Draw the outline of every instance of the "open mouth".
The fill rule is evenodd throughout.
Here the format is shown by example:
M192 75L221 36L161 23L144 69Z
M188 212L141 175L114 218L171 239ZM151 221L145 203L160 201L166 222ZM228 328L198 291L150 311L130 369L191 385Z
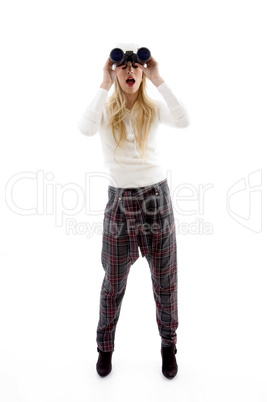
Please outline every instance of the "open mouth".
M135 85L135 80L132 78L130 78L126 80L126 83L129 85L127 86L133 87L134 83Z

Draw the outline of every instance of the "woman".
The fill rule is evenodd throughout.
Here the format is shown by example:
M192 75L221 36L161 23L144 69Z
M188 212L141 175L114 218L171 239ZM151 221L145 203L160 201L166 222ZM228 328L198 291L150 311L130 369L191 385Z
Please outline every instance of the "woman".
M162 373L171 380L177 373L178 367L175 356L176 352L176 330L178 326L177 287L177 262L175 226L171 198L166 176L160 164L156 143L157 126L161 123L177 128L188 127L189 121L185 108L172 92L159 73L158 64L152 56L146 66L136 63L134 68L130 60L115 69L109 57L103 69L103 81L98 91L83 115L79 122L79 129L84 135L91 136L99 132L103 149L105 165L108 168L113 185L108 187L108 200L104 214L102 251L101 258L105 274L101 290L99 320L97 328L97 350L99 354L96 368L100 376L107 376L113 367L111 361L114 348L115 333L130 268L139 256L138 247L146 258L150 268L156 309L156 318L161 339ZM147 78L155 85L165 101L150 99L147 94ZM130 50L137 54L137 44L119 44L115 47L121 48L125 52ZM108 92L114 82L114 94L107 100Z

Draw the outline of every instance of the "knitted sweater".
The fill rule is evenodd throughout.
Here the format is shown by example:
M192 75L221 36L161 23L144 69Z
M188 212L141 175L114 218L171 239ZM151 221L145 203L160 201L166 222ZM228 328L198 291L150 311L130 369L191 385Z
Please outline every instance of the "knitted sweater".
M156 118L152 124L147 145L147 159L143 162L141 152L132 130L131 118L132 114L131 111L127 110L127 115L124 120L126 126L127 138L126 145L120 158L119 146L115 154L116 162L113 157L113 152L117 145L113 136L111 126L106 130L109 120L108 113L106 107L106 100L109 92L103 88L99 88L94 97L78 122L79 131L86 136L92 136L98 133L100 134L101 141L104 159L104 165L111 179L111 185L115 187L126 188L141 187L155 184L165 179L166 175L161 164L157 141L158 127L161 123L174 128L186 128L189 124L189 118L184 106L173 93L165 81L156 88L161 94L163 99L153 99L159 106L159 111Z

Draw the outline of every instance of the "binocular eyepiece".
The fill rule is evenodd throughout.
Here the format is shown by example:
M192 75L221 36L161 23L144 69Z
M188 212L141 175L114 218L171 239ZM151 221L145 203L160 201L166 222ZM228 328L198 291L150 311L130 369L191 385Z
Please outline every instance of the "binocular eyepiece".
M110 53L110 58L113 63L117 66L119 66L124 64L128 65L127 64L129 60L132 64L133 68L139 67L135 65L135 62L139 62L138 63L143 65L147 63L150 59L151 57L151 53L149 49L145 47L142 47L137 50L137 54L132 51L127 51L124 53L122 49L118 48L114 48Z

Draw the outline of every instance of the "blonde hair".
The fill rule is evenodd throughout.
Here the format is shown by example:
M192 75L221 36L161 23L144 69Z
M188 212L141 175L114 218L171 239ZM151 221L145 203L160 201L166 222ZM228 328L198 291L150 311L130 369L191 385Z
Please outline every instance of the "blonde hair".
M143 158L142 157L143 163L147 155L147 144L151 126L158 113L158 106L155 101L148 96L147 91L147 79L145 73L143 73L143 77L140 85L137 99L132 109L133 115L133 124L131 119L132 127L136 136L138 144L142 152ZM120 157L126 144L126 127L123 120L127 114L126 106L127 100L126 95L123 93L116 75L114 85L114 92L106 102L107 109L110 117L109 123L106 128L111 126L114 139L117 145L114 150L113 154L113 158L118 147L120 147ZM135 115L135 111L137 111L136 118Z

